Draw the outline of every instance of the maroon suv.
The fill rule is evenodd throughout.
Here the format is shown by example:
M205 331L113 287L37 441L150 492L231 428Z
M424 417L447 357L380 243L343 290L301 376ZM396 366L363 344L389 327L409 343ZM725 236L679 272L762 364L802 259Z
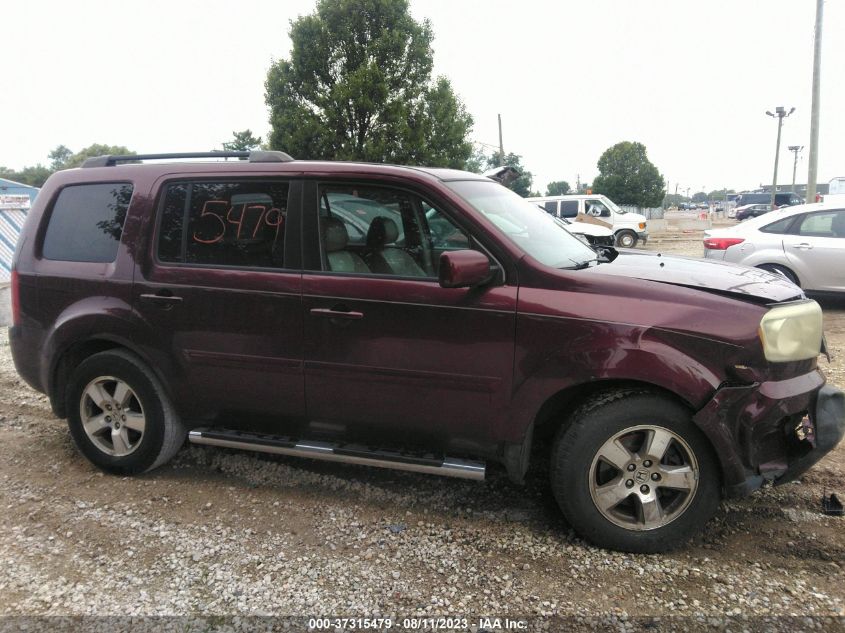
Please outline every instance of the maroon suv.
M660 551L681 543L710 519L722 496L748 493L767 481L790 482L841 440L845 418L842 393L826 385L816 359L823 345L821 309L783 277L752 268L632 251L589 248L550 216L490 179L460 171L346 163L294 161L280 152L212 154L240 160L148 162L160 158L204 158L203 154L96 158L50 178L36 200L18 244L13 280L12 352L20 376L47 395L84 456L108 472L140 473L167 462L187 439L196 443L482 479L487 462L501 464L515 483L523 480L532 454L549 447L551 487L566 517L581 535L602 546L640 552Z

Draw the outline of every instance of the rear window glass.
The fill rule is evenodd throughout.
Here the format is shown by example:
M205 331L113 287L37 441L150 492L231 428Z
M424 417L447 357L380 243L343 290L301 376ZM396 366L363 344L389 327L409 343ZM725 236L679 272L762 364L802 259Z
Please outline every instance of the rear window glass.
M43 256L51 260L107 263L115 260L133 188L131 184L125 183L73 185L62 189L52 210L44 241Z

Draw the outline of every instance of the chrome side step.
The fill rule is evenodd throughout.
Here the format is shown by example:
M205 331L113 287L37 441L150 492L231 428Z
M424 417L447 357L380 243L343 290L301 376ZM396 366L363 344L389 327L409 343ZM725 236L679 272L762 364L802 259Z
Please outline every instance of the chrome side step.
M408 471L475 480L484 480L486 468L485 463L481 462L445 457L441 458L428 455L421 456L405 453L370 448L359 445L289 439L284 437L222 429L200 428L189 431L189 439L190 443L294 456Z

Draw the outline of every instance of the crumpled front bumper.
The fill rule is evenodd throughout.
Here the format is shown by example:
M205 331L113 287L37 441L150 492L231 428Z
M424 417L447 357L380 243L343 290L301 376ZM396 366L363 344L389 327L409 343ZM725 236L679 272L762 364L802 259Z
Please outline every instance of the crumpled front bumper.
M742 496L758 488L767 480L779 484L793 480L816 463L839 443L845 433L845 393L831 386L825 386L822 373L816 370L790 379L720 388L709 402L694 416L694 420L710 439L722 467L723 481L728 496Z
M786 483L793 480L817 463L820 459L834 448L845 437L845 393L826 384L818 393L814 414L810 416L809 421L812 425L812 448L801 456L796 458L790 462L786 471L774 480L775 485Z

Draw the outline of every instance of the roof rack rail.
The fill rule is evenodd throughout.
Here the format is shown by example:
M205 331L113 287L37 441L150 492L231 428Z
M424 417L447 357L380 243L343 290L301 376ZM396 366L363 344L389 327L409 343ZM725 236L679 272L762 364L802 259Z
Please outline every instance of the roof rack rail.
M129 155L107 155L88 158L82 165L83 168L116 166L120 162L136 162L146 160L169 159L210 158L232 158L247 159L252 163L289 162L294 160L291 156L281 151L259 150L252 151L222 151L147 154Z

